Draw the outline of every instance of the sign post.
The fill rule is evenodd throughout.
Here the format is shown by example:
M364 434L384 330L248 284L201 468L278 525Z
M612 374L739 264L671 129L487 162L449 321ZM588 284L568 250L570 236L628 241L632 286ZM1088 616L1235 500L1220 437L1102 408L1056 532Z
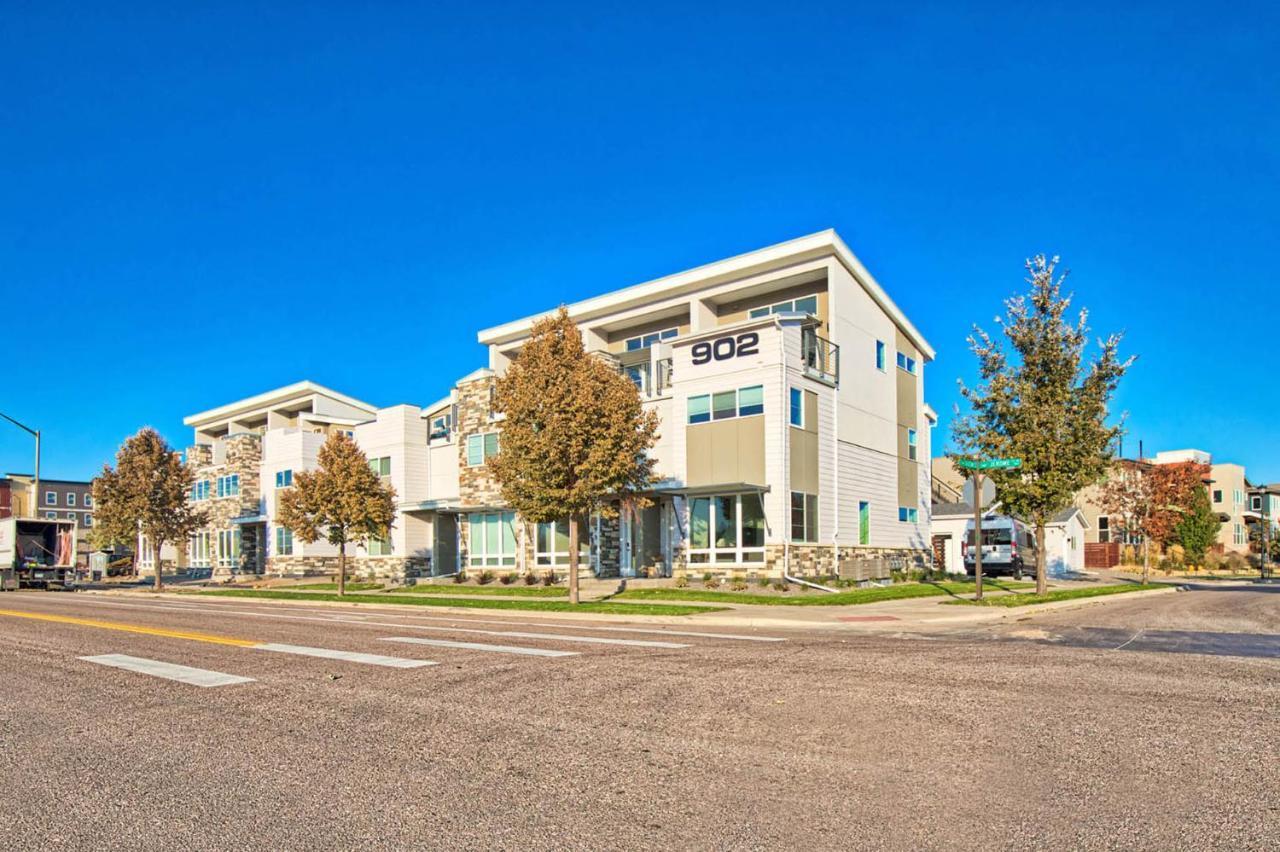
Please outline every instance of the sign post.
M983 550L982 521L983 508L982 503L982 488L984 471L992 469L1014 469L1021 466L1021 459L1011 458L979 460L961 459L957 461L957 466L971 471L973 482L974 508L975 600L980 602L983 598L982 577L982 554Z

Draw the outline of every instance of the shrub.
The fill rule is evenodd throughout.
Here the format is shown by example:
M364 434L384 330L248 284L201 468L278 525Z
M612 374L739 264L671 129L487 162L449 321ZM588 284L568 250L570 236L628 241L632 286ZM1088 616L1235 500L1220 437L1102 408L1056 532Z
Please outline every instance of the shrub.
M1204 562L1204 566L1207 570L1214 571L1220 570L1225 567L1229 567L1228 562L1221 554L1211 551L1206 554Z
M476 581L478 585L486 585L493 581L495 576L493 572L487 569L481 571L477 577Z
M709 572L704 575L703 582L704 588L711 589L717 589L720 585L720 581L718 577L711 575Z
M542 576L542 584L547 587L554 586L557 582L557 578L553 569L547 569Z
M504 585L510 585L517 580L519 575L515 572L510 572L505 574L504 574L499 578L501 583Z
M1167 557L1170 562L1175 568L1185 566L1185 550L1181 545L1175 544L1169 547L1167 551Z
M675 578L674 587L683 589L689 587L689 579L687 575L682 573Z
M454 574L452 579L455 584L465 583L467 579L465 571L461 570Z
M744 591L748 589L748 584L746 580L742 575L734 574L731 578L729 586L732 591Z
M1126 545L1122 548L1121 555L1121 563L1125 565L1134 565L1138 563L1136 548L1132 545Z
M786 581L778 580L772 583L773 589L779 592L787 592L789 589L789 585Z
M1248 559L1240 553L1233 552L1226 556L1226 567L1233 573L1240 573L1250 571L1250 565Z
M704 585L708 583L714 579L715 575L710 571L705 571L702 576L702 580Z
M532 586L538 584L538 577L534 572L530 571L530 572L524 575L524 581L527 586Z
M762 575L759 576L757 581L759 586L762 588L768 588L772 582L768 576Z

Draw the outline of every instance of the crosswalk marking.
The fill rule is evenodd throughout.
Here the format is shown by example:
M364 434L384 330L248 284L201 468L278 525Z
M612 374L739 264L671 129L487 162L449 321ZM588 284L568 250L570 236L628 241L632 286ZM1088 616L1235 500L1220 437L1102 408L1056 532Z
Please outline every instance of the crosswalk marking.
M418 637L383 637L380 641L408 643L439 647L545 657L554 657L577 656L577 652L526 647L465 642L460 642L447 640L429 639Z
M690 647L686 644L645 640L635 640L580 636L571 636L547 633L511 631L489 631L455 628L420 628L424 629L454 630L458 632L479 633L517 638L544 639L556 641L629 646L637 647L679 649Z
M251 646L258 650L268 651L389 667L406 669L437 665L434 661L393 657L381 655L278 643L265 643Z
M213 687L253 682L253 678L234 675L176 664L119 654L107 654L103 655L80 657L81 660L201 687Z

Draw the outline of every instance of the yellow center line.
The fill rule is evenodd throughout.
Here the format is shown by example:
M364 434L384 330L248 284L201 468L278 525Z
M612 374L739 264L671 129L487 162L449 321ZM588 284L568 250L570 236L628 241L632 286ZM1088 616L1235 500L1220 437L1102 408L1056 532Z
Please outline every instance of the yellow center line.
M48 614L9 610L0 610L0 616L5 616L121 631L161 637L181 639L242 647L253 647L263 644L258 641L241 639L191 631L173 630L126 623Z

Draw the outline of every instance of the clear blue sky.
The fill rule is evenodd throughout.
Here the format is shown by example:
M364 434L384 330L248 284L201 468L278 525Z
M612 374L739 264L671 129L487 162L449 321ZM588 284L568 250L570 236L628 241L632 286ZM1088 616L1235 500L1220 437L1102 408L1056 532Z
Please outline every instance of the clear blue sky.
M793 4L649 4L643 13L594 4L440 4L242 4L242 9L195 9L193 4L9 4L0 31L0 307L6 342L0 409L45 430L45 476L89 477L130 431L152 423L180 447L190 441L182 416L307 377L378 405L431 402L484 360L474 332L494 323L832 226L836 227L940 353L927 372L927 397L943 416L935 445L945 444L958 378L974 371L964 340L972 321L989 322L1003 298L1022 287L1022 258L1039 251L1062 254L1096 331L1126 330L1125 351L1141 355L1117 401L1130 414L1126 452L1195 446L1246 465L1252 479L1280 480L1274 348L1278 296L1269 259L1280 225L1280 22L1271 7L1239 4L912 4L910 9ZM0 422L0 471L31 468L30 439Z

